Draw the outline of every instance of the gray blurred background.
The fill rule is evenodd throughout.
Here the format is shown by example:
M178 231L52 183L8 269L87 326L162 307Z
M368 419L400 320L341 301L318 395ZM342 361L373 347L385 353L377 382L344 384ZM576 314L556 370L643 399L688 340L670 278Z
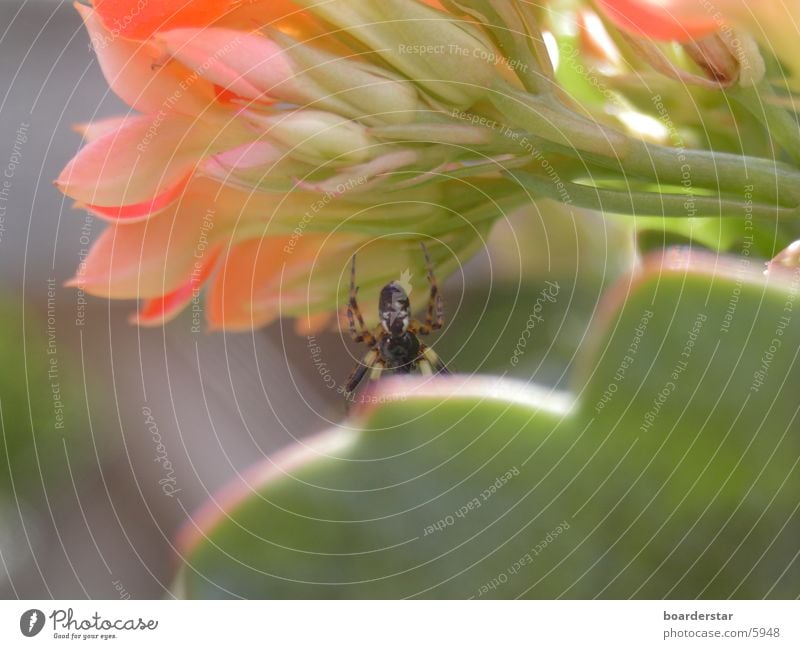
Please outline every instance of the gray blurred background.
M189 313L159 329L139 329L126 321L137 305L89 298L82 324L75 290L61 287L104 224L76 211L51 183L81 144L71 125L128 111L108 90L71 2L1 0L0 5L0 95L0 167L15 162L4 212L0 211L0 391L0 595L6 598L170 598L170 580L181 559L171 543L177 530L195 508L232 477L267 454L344 416L343 402L322 380L311 360L305 336L297 335L288 321L251 334L192 334ZM436 347L462 371L509 372L508 359L544 279L558 279L566 290L532 351L513 372L525 378L563 386L602 288L631 261L628 236L585 214L547 205L499 225L488 248L444 285L448 314L456 316ZM333 330L317 337L329 369L344 378L359 351ZM19 131L28 137L14 154ZM165 495L165 482L176 492Z

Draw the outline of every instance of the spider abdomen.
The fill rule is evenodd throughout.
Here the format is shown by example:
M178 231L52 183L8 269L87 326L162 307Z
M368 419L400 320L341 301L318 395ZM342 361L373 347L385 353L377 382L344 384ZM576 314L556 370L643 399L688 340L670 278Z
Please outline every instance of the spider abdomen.
M420 345L419 341L415 335L409 332L405 332L399 335L393 336L388 335L383 337L380 343L379 351L382 359L385 363L387 369L402 373L408 373L415 369L415 361L419 357L420 349Z

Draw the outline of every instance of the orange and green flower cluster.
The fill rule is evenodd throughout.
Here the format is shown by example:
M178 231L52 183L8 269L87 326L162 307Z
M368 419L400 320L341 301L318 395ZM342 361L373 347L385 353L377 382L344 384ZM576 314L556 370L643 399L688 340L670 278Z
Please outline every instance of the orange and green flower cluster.
M136 321L156 325L179 312L207 286L206 315L212 327L247 328L267 323L284 313L319 325L335 307L343 270L357 250L364 273L376 287L404 268L420 268L418 238L434 236L433 255L445 270L478 246L488 223L472 222L458 206L472 207L484 190L435 175L486 157L466 146L486 144L493 133L440 110L465 110L485 96L500 58L480 30L443 12L438 4L390 0L372 3L271 0L96 0L93 7L77 4L109 87L132 108L129 114L81 126L85 144L55 183L81 207L110 222L71 283L97 296L144 299ZM463 148L441 145L449 138ZM438 44L436 57L424 55Z
M136 321L150 325L164 323L205 293L205 313L211 328L247 329L269 323L282 315L299 318L301 326L318 327L329 321L346 292L348 260L357 252L366 304L382 285L407 269L423 276L418 241L425 240L442 278L480 247L493 222L515 209L543 197L600 211L664 217L737 216L746 202L751 214L784 220L797 212L800 148L790 92L777 99L763 94L767 66L793 72L797 62L786 28L798 14L797 0L755 5L742 0L600 0L596 3L552 0L541 4L513 0L94 0L92 6L77 4L108 85L131 108L127 114L82 125L84 145L55 182L80 207L109 222L70 283L96 296L142 300ZM719 154L712 145L737 127L723 119L685 133L658 106L691 120L685 85L698 85L706 95L690 97L717 110L738 98L782 145L792 166L769 158L758 146ZM671 50L651 39L681 44Z

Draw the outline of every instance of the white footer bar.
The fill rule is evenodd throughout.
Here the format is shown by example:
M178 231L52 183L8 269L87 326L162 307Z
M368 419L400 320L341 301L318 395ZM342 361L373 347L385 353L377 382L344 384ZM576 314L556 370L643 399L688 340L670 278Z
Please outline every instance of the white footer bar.
M383 648L504 646L572 646L630 648L651 647L658 644L667 647L800 647L800 601L415 601L80 601L0 601L0 647L70 646L157 647L182 647L193 641L209 647L263 646L268 647L377 647Z

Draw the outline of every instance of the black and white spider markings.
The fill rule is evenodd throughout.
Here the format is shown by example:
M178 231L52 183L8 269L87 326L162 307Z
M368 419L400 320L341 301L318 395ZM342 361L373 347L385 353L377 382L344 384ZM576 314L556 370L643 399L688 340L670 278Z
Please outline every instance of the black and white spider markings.
M425 323L411 318L410 302L407 294L400 282L394 281L382 287L379 299L379 313L380 323L373 332L367 330L357 302L358 287L355 282L355 254L352 259L349 299L347 309L348 324L351 336L355 342L364 342L369 346L369 350L350 375L345 386L345 394L352 394L369 371L371 380L379 378L383 372L407 374L418 369L422 374L430 375L435 373L449 374L448 370L433 349L424 344L419 338L441 328L444 323L444 308L427 249L421 244L426 263L430 291Z

